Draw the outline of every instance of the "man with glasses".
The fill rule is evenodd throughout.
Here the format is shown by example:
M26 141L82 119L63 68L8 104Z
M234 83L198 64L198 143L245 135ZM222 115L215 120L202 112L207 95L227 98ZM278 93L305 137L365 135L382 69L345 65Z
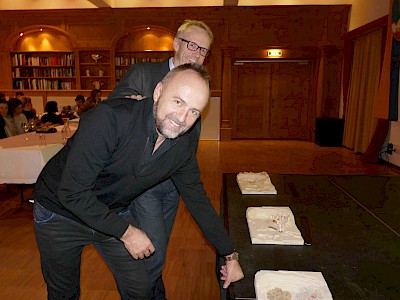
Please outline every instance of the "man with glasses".
M179 28L173 42L174 56L162 62L146 63L133 64L108 98L124 97L138 100L152 96L155 87L167 73L175 67L188 63L193 64L202 64L210 52L210 47L214 37L212 31L204 22L195 20L186 20ZM131 212L136 215L140 229L144 231L152 242L155 248L154 254L150 257L146 259L149 276L153 284L153 300L165 299L165 290L162 278L162 269L165 261L167 245L175 218L179 203L179 193L170 178L147 191L133 201L131 205ZM197 144L200 134L201 124L199 119L192 129L197 135Z

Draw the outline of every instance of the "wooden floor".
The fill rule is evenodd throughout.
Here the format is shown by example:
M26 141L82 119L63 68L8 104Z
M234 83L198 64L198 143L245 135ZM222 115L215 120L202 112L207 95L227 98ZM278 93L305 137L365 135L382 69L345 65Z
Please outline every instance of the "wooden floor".
M243 171L259 172L264 171L273 174L400 174L400 169L389 164L366 164L361 162L361 157L344 148L328 147L320 147L312 143L297 141L236 141L226 142L202 141L199 146L198 157L203 182L206 190L214 206L218 211L222 173L235 173ZM20 202L18 186L12 185L9 193L4 185L0 185L0 281L2 285L0 292L0 299L46 299L46 288L41 275L39 257L33 231L33 223L31 215L31 204ZM167 296L169 300L189 299L212 300L219 298L218 284L215 275L215 252L204 238L181 202L170 241L165 268L163 273L167 290ZM93 247L86 247L83 257L81 282L82 294L81 299L111 300L120 299L112 275L103 261ZM25 187L24 192L26 198L31 197L33 187Z

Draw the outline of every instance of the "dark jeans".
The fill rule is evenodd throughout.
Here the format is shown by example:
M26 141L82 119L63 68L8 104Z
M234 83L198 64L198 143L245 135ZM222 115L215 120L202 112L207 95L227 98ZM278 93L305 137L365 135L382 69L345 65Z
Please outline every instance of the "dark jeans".
M158 300L165 299L165 290L162 278L162 271L165 261L167 245L175 218L179 203L179 195L176 188L171 180L167 180L147 191L133 201L130 207L133 215L136 215L138 222L139 228L145 232L152 242L155 248L154 254L145 260L147 264L147 270L151 281L153 285L154 294L152 300Z
M147 273L145 260L135 260L126 249L121 241L115 238L96 231L93 229L83 224L52 212L48 210L35 201L34 208L34 224L36 239L40 253L42 272L47 285L48 295L48 299L54 300L65 299L71 300L75 299L79 299L80 291L80 278L81 256L84 246L89 244L93 244L102 256L112 271L116 280L119 292L123 300L142 299L151 299L152 291L150 280ZM130 222L133 226L137 225L129 210L119 214Z

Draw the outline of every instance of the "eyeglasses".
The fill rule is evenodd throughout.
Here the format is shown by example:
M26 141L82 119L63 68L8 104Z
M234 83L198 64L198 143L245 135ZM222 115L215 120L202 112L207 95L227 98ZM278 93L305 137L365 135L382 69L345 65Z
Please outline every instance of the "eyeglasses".
M195 50L200 49L200 54L205 57L207 57L210 53L211 51L209 49L202 47L201 47L195 43L191 41L189 41L185 39L178 37L181 40L187 43L187 48L192 51L197 51Z

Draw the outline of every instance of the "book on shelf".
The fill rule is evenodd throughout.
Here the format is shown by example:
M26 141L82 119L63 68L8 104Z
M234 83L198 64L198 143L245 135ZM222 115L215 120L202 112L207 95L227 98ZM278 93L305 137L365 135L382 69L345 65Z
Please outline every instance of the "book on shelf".
M33 78L35 79L25 79L15 80L14 83L14 89L18 89L39 90L70 90L75 89L74 83L69 81L56 80L42 79L37 79Z
M71 77L75 77L75 69L73 68L47 68L43 69L33 68L25 69L27 68L15 68L15 72L13 72L13 77L17 78L22 77L55 77L53 78L59 77L63 77L67 78Z
M15 53L12 57L12 65L15 66L73 66L75 63L74 54L53 55L45 56L39 56L31 54Z
M119 57L115 57L115 62L116 66L130 66L136 63L145 62L159 62L163 60L164 60L164 58L156 57L146 57L142 58L134 57L126 58L128 57L123 57L117 56Z

